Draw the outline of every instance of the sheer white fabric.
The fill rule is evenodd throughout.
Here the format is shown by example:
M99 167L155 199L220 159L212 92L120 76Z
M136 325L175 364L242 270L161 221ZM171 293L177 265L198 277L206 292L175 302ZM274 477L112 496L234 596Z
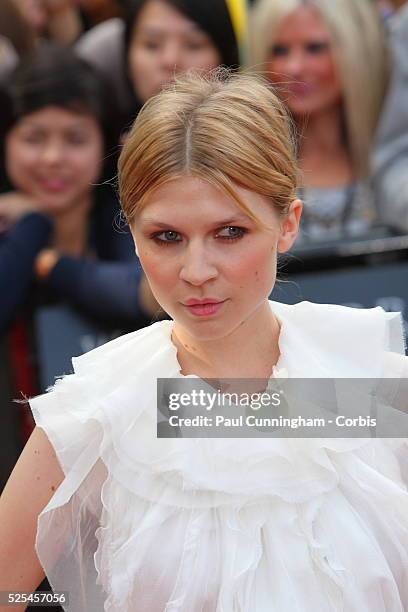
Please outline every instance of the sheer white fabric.
M163 321L109 343L74 360L75 373L58 381L51 392L30 401L37 425L44 429L54 447L66 477L39 518L36 549L53 589L70 591L70 612L403 612L408 609L408 492L403 479L408 449L404 440L338 439L156 439L156 377L182 377L171 337L172 321ZM400 317L377 308L366 311L306 303L291 306L270 302L281 323L280 343L281 355L274 373L296 377L408 377Z

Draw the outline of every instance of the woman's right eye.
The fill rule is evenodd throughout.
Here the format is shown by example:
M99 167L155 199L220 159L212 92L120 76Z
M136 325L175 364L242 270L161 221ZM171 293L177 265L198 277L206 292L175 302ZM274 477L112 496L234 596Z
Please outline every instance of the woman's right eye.
M179 233L171 230L167 230L167 231L158 232L153 235L153 238L157 243L162 244L169 244L178 242L182 241Z
M154 51L155 50L159 49L160 45L160 42L155 40L149 40L145 39L142 44L145 48L146 49Z
M40 134L36 133L29 133L22 135L22 138L23 142L30 144L39 144L42 142L43 138L44 137Z
M270 48L270 56L275 57L279 57L286 56L289 52L289 47L284 45L276 44Z

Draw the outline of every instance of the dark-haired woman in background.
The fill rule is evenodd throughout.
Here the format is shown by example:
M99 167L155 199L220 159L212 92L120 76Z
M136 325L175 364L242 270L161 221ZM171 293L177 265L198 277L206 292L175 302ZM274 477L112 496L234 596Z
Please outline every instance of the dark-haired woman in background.
M121 234L112 232L110 190L104 186L95 187L102 172L102 161L110 139L108 131L109 119L108 93L103 83L91 67L68 50L51 45L39 48L32 56L21 63L9 82L10 117L5 128L5 164L7 180L12 191L0 197L0 214L3 220L2 243L10 259L9 241L16 229L14 222L31 208L48 215L53 223L37 216L35 222L43 225L30 233L30 257L26 259L24 275L19 271L23 261L17 247L14 259L15 271L12 275L14 290L8 285L2 293L0 314L2 331L7 331L15 315L15 306L28 298L34 258L46 243L62 255L61 267L55 270L55 277L36 296L42 303L61 299L59 286L65 274L66 282L70 282L71 265L79 258L117 260L125 258L130 251ZM81 299L80 291L77 286L76 304L80 305ZM36 262L39 275L44 262ZM16 390L19 395L24 389L19 385ZM61 324L57 333L64 331ZM30 299L30 311L34 305ZM26 218L20 222L29 223Z
M76 47L80 55L101 70L111 82L112 86L117 93L123 125L127 127L145 101L160 90L175 75L191 69L210 70L221 64L236 68L239 63L238 47L226 0L131 0L125 0L124 21L118 19L110 20L98 26L81 38Z

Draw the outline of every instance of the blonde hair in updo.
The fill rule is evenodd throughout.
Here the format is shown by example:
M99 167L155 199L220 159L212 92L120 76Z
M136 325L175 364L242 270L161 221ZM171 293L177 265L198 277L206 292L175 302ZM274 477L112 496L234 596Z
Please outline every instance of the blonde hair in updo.
M206 180L230 195L244 212L259 224L257 218L238 196L233 183L269 198L279 217L286 214L291 201L296 198L297 175L295 141L287 111L266 82L258 76L233 74L222 68L209 76L190 74L180 77L176 81L146 103L136 120L121 153L119 161L119 189L122 207L127 220L130 225L154 189L173 179L188 175Z

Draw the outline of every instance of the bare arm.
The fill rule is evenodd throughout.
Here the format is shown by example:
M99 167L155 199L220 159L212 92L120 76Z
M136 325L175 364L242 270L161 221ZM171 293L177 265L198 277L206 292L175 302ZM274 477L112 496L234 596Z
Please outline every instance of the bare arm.
M44 578L44 573L35 551L35 542L38 516L48 503L64 476L52 446L43 430L36 427L26 445L12 473L0 498L0 591L16 591L33 592ZM10 607L0 606L0 612L9 612ZM12 607L15 612L22 612L26 607Z

